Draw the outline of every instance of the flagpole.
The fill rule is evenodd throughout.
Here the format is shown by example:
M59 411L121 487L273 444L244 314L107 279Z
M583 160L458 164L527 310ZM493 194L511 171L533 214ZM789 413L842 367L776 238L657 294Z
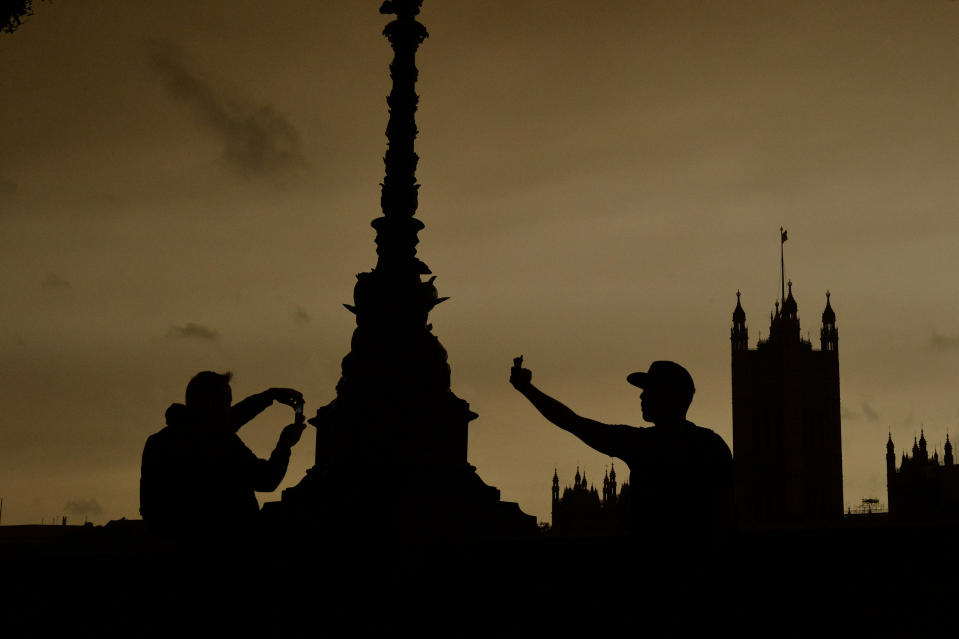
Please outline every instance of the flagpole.
M780 227L781 241L781 300L784 304L785 298L785 289L784 266L784 244L786 236L786 233L783 227Z

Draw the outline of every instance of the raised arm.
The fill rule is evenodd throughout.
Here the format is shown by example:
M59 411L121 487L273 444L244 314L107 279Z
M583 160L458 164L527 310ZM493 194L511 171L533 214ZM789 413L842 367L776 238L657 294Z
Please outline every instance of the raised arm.
M271 388L266 391L252 395L232 405L230 418L234 432L238 431L241 427L250 421L275 401L291 406L303 402L302 394L293 389L283 388Z
M260 492L272 492L278 487L286 473L291 455L291 449L300 439L306 425L302 414L298 414L294 423L287 426L282 431L277 444L270 457L265 460L256 458L251 451L250 455L254 457L252 469L253 474L251 481L254 490Z
M536 409L549 421L579 438L590 447L606 455L619 457L623 453L625 442L631 429L627 426L606 424L579 415L559 401L536 388L532 383L532 371L522 367L522 357L514 358L514 365L511 370L510 383L533 404Z

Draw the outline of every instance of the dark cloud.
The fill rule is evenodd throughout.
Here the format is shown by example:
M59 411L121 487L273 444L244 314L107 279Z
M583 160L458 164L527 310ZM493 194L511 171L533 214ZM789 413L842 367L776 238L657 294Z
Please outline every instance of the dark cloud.
M276 174L298 168L304 164L298 132L286 117L269 105L258 105L249 100L232 97L205 81L191 69L183 52L174 46L164 43L150 42L149 64L151 69L163 80L172 96L189 106L198 121L216 135L222 144L223 161L235 172L245 177Z
M65 514L81 517L79 516L101 515L104 511L100 504L94 499L80 499L67 501L64 507Z
M869 402L863 402L862 407L862 411L867 420L871 422L878 422L880 418L879 415L870 404Z
M173 326L168 333L168 337L172 338L183 339L191 338L215 341L219 336L218 332L210 328L196 323L191 322L183 326Z
M312 320L308 314L303 307L298 307L294 313L294 318L297 323L303 325L307 324Z
M41 283L41 287L46 290L52 291L65 290L72 288L71 283L55 273L48 272Z
M959 349L959 335L955 335L949 336L941 335L934 331L928 343L929 350L940 352Z
M854 420L859 418L859 414L849 409L845 403L841 403L841 416L842 420Z

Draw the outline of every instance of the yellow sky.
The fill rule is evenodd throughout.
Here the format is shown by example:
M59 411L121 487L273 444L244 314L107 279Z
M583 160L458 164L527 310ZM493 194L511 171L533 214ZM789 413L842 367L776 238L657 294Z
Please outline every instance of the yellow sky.
M624 378L657 358L678 360L692 372L698 389L689 417L731 441L729 326L737 289L742 290L752 343L764 332L779 286L778 228L787 226L786 263L804 327L815 339L828 288L839 319L846 502L885 496L884 447L888 430L902 451L922 424L932 447L959 430L959 405L954 391L959 365L959 180L959 4L943 0L756 2L472 2L426 0L422 19L431 33L420 52L420 252L449 301L432 314L434 330L450 353L454 389L481 417L471 424L469 457L483 478L542 520L549 517L549 484L554 466L569 483L578 464L598 483L609 461L547 423L505 382L513 356L523 354L539 385L585 415L608 422L640 424L637 393ZM43 4L15 35L0 35L0 120L5 134L0 150L0 482L5 523L32 523L66 511L98 521L137 516L139 459L144 439L162 426L162 413L199 369L233 370L235 397L278 385L299 387L313 409L331 399L354 319L340 304L350 301L356 274L375 264L371 221L378 213L390 57L377 2L322 3L300 0L210 2L77 0ZM276 406L240 433L264 457L290 414ZM297 483L312 462L314 440L307 435L295 451L285 486Z

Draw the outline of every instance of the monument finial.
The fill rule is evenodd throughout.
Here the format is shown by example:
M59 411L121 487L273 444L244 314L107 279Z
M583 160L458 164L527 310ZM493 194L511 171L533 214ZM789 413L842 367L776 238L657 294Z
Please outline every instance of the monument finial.
M379 10L381 14L394 14L400 17L411 17L419 14L422 6L422 0L385 0Z

